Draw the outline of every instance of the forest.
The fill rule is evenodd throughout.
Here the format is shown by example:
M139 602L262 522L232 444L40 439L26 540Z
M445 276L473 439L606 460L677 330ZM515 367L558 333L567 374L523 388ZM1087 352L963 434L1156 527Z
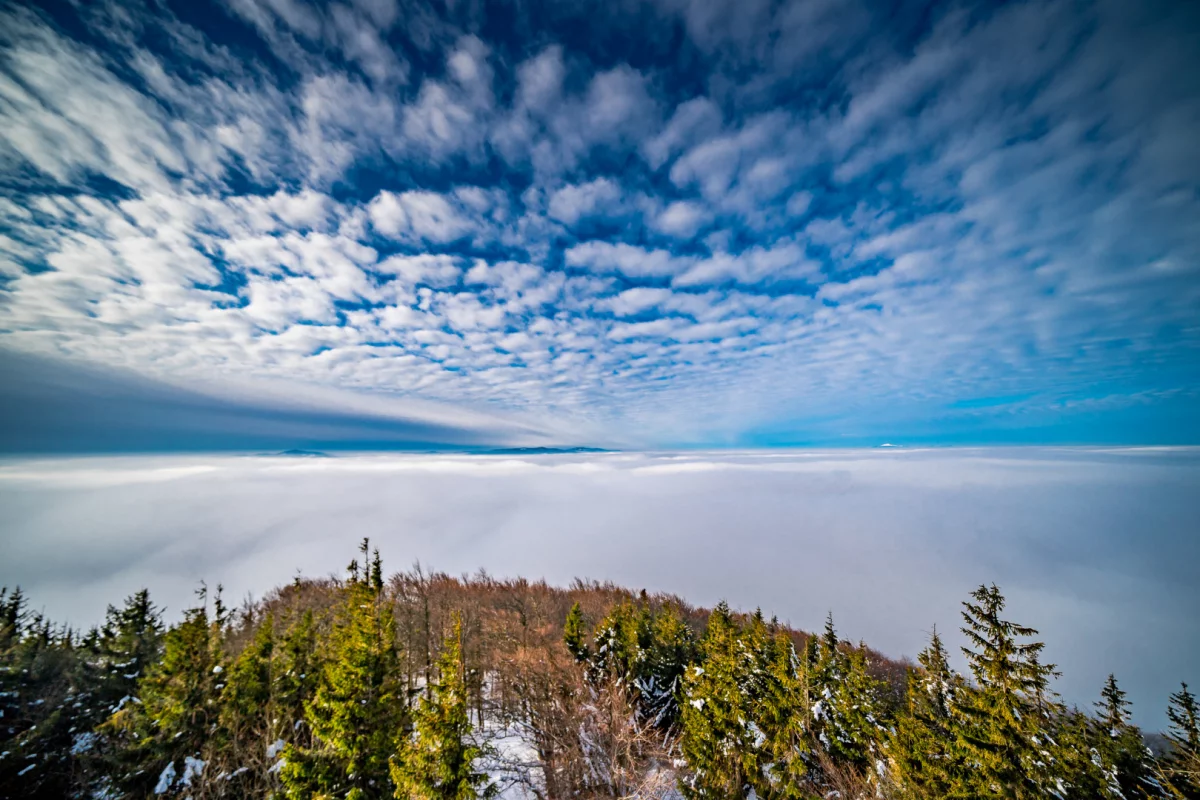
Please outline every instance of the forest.
M342 577L303 578L231 609L219 590L200 585L195 604L170 626L144 589L108 610L102 626L75 631L32 612L20 588L0 594L0 798L421 798L447 800L482 798L779 798L1200 798L1200 711L1186 684L1168 698L1166 740L1152 749L1130 718L1130 705L1111 675L1088 710L1068 707L1054 693L1055 666L1046 662L1036 629L1005 619L1005 599L996 586L980 586L963 602L957 622L965 635L967 674L957 673L936 628L915 663L902 663L839 637L831 614L822 632L805 633L756 613L698 609L677 597L579 581L568 588L478 575L459 578L415 568L386 578L379 554L366 540Z

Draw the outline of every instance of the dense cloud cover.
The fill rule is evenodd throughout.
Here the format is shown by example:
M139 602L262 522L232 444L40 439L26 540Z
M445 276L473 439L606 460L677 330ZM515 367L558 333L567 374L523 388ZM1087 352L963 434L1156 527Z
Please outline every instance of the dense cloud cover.
M371 394L378 403L441 402L462 410L476 428L519 427L526 440L638 444L1013 440L1187 442L1199 439L1200 69L1197 5L1165 2L877 3L866 0L664 0L616 3L227 0L215 3L107 2L0 10L0 347L42 359L52 355L224 397L227 381L269 381ZM321 395L320 408L345 413L346 396ZM7 360L7 383L22 382L28 371ZM7 416L4 449L38 449L16 442ZM397 405L382 417L426 420Z
M324 459L175 456L0 461L0 584L22 584L35 606L80 625L100 620L105 606L146 585L174 619L189 604L198 581L222 582L231 601L290 581L296 570L312 576L339 572L364 534L379 545L389 571L421 563L456 575L486 568L494 575L544 578L561 586L580 576L679 593L694 603L712 604L723 597L744 610L759 607L805 629L819 629L831 609L845 637L864 640L891 655L916 655L934 624L956 644L959 604L979 583L996 581L1009 598L1011 618L1040 628L1064 676L1057 686L1067 701L1089 708L1110 671L1131 694L1139 722L1160 727L1167 696L1183 680L1199 684L1200 649L1197 517L1200 513L1200 453L1194 449L1023 449L871 450L560 456L373 455Z

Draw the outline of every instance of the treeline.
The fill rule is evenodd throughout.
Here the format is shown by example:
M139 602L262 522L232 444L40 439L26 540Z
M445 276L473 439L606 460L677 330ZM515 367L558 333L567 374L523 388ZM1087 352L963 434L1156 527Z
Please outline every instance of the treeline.
M196 604L169 628L144 590L108 610L104 624L82 634L30 613L20 590L0 593L0 797L355 798L595 797L778 798L1200 798L1200 738L1197 702L1185 685L1169 699L1168 751L1154 756L1129 720L1129 703L1111 676L1088 713L1063 705L1051 690L1056 668L1043 662L1036 631L1004 619L1004 599L995 587L980 587L962 607L969 675L956 674L937 632L912 666L839 639L831 617L822 635L807 635L756 614L737 615L723 604L707 613L671 596L632 593L611 585L579 583L565 590L520 580L460 579L416 569L385 579L379 556L365 540L346 577L296 581L236 610L202 587Z

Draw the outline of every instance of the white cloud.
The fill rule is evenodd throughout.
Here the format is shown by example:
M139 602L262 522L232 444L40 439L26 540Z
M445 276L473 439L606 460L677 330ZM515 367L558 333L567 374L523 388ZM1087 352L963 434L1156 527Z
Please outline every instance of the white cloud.
M458 258L449 255L421 254L412 256L396 255L384 259L373 266L373 271L385 274L395 275L408 284L424 283L434 286L447 286L456 283L462 272Z
M669 277L680 273L692 263L693 259L674 256L666 250L649 250L623 243L612 243L604 241L590 241L575 246L566 251L565 260L569 266L586 268L599 272L616 271L633 278L660 277Z
M586 183L565 186L555 191L550 197L548 205L548 215L552 218L568 225L574 225L582 219L593 216L607 216L617 214L621 207L622 192L619 186L610 179L602 177Z
M405 144L423 155L436 159L442 159L457 153L476 155L486 136L485 118L493 104L491 67L488 62L488 48L476 36L466 36L460 40L454 50L447 54L446 66L450 80L442 81L426 78L414 102L403 109L401 130L406 140Z
M673 295L669 289L645 287L636 287L624 291L617 295L600 301L599 305L610 310L617 316L632 316L658 307L665 302Z
M11 168L24 161L59 181L67 184L81 178L86 170L106 175L136 189L160 189L168 184L164 171L183 172L192 166L159 110L148 98L120 81L92 53L73 45L25 14L4 14L0 41L6 43L4 60L11 73L0 76L0 101L3 105L4 131L0 140L0 151Z
M451 242L469 235L474 229L473 223L461 214L459 210L442 195L430 191L415 190L400 193L380 192L367 207L374 229L386 237L441 243Z
M686 239L692 238L710 219L710 215L704 207L697 203L690 201L675 201L662 210L653 220L652 226L660 232L674 237Z
M643 152L650 166L656 170L678 153L696 142L710 138L720 130L722 123L722 115L717 105L705 96L685 101L677 107L668 123L662 130L643 145Z

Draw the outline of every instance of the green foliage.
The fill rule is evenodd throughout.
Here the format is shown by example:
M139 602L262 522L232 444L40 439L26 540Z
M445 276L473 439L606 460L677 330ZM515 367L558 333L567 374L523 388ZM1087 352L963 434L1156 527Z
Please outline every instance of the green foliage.
M438 678L415 711L413 733L401 741L390 768L396 798L416 800L473 800L495 794L492 786L485 787L487 776L474 770L474 762L483 752L469 741L472 731L469 714L460 641L462 634L462 619L455 617L451 636L445 641L438 663Z
M683 620L675 607L667 605L649 618L648 627L650 632L648 645L643 648L635 683L639 716L660 730L671 731L677 726L680 714L679 698L686 669L696 659L696 641L692 631Z
M0 591L0 797L328 798L472 798L492 793L480 772L468 696L490 720L542 726L537 745L552 796L642 793L642 781L678 772L686 797L796 800L822 798L1052 798L1056 800L1200 799L1200 709L1186 684L1170 698L1170 752L1155 759L1132 724L1126 695L1110 675L1090 716L1056 701L1035 630L1003 619L1004 599L996 587L980 587L963 606L970 678L954 673L937 632L910 671L900 705L880 681L867 649L841 642L830 616L821 635L806 637L799 652L791 634L759 613L737 618L724 603L711 613L703 639L697 643L680 607L642 597L613 604L591 633L577 604L566 617L562 640L582 669L561 658L554 632L535 634L522 606L519 633L481 656L502 685L494 698L466 685L459 623L432 667L421 643L406 663L399 658L393 608L421 609L428 638L430 597L408 598L402 579L388 597L377 552L365 540L347 582L297 584L230 619L219 595L205 597L166 632L147 592L137 592L84 637L28 611L21 591ZM427 692L410 714L407 691L424 678ZM541 654L527 640L546 635Z
M1090 800L1094 798L1123 798L1113 766L1097 748L1094 721L1076 710L1059 709L1049 721L1044 730L1044 747L1038 752L1045 761L1048 778L1045 782L1045 796L1056 796L1065 800Z
M1041 642L1024 641L1036 635L1037 630L1000 618L1006 603L996 586L980 586L964 604L962 630L970 646L963 648L976 684L972 691L958 692L955 703L957 744L963 749L967 768L952 782L951 797L1044 798L1049 779L1045 767L1049 760L1045 737L1053 707L1048 698L1050 678L1055 675L1053 666L1040 664Z
M1172 749L1161 766L1161 772L1172 796L1193 800L1200 797L1200 712L1195 696L1189 691L1187 683L1183 683L1180 691L1170 696L1167 713L1170 724L1168 736Z
M1135 798L1154 795L1157 790L1150 754L1144 743L1141 731L1130 723L1129 706L1125 692L1120 689L1115 676L1110 674L1101 693L1101 701L1095 704L1098 712L1096 719L1087 722L1091 733L1091 747L1097 754L1106 771L1109 794L1123 798Z
M205 604L185 611L183 621L165 634L161 659L150 668L138 687L138 696L125 702L101 728L112 752L111 776L117 787L136 796L149 793L152 787L160 789L157 794L169 795L175 788L185 795L192 772L176 765L202 761L202 755L220 715L219 692L223 685L222 623L224 610L218 605L221 619L210 619ZM178 783L166 777L186 774L188 779Z
M873 769L884 733L883 723L884 716L879 683L869 673L864 648L848 651L826 646L822 648L822 659L817 668L816 679L819 695L814 722L815 735L835 762L861 772Z
M803 665L790 638L782 632L774 634L766 651L765 673L759 700L753 711L753 719L761 735L758 751L762 766L761 775L755 782L756 793L761 797L788 800L810 797L809 786L811 778L812 744L809 734L809 709Z
M758 773L756 737L747 723L750 719L750 697L743 691L745 662L740 639L740 629L723 601L710 614L706 631L700 646L700 663L690 668L684 678L680 749L691 773L681 787L686 798L693 799L744 797Z
M1189 691L1187 683L1183 683L1180 691L1171 695L1167 712L1171 727L1169 737L1179 752L1193 755L1200 754L1200 714L1195 696Z
M292 742L285 750L281 777L288 797L299 798L344 796L353 800L391 796L389 761L407 725L404 685L397 649L393 611L381 592L382 584L369 576L360 579L357 570L352 570L352 578L344 590L344 600L330 636L320 679L312 698L303 705L313 742L307 747Z
M580 604L576 601L571 608L567 616L564 626L563 637L564 643L568 651L579 662L587 661L590 653L586 639L587 633L582 611Z
M276 784L267 762L273 750L270 743L287 730L278 722L274 673L277 668L274 618L269 614L253 631L253 637L225 672L226 682L219 695L220 707L217 727L206 749L208 776L217 771L224 776L223 796L265 797Z
M684 673L695 658L696 648L694 636L675 608L669 605L655 611L644 597L638 604L627 601L619 602L595 629L591 648L587 645L582 613L576 604L568 615L564 630L564 643L575 658L585 664L589 683L597 690L610 683L627 694L633 704L638 721L668 732L676 726L680 714L678 699Z
M57 627L39 615L26 613L23 595L18 588L12 594L0 589L0 796L12 798L66 796L73 786L75 766L71 751L76 742L75 732L90 730L95 720L84 661L76 637L69 629Z
M307 730L305 719L305 709L314 697L323 669L317 646L317 631L312 609L307 609L286 631L278 647L277 667L274 671L276 716L286 724L296 739L302 744L306 743L302 733Z
M886 748L893 770L893 780L900 786L904 797L925 800L935 800L949 795L953 785L961 780L963 759L957 747L956 721L951 711L956 695L964 690L961 679L950 668L947 652L935 627L928 646L918 656L918 667L909 671L907 690L907 705L900 714Z

